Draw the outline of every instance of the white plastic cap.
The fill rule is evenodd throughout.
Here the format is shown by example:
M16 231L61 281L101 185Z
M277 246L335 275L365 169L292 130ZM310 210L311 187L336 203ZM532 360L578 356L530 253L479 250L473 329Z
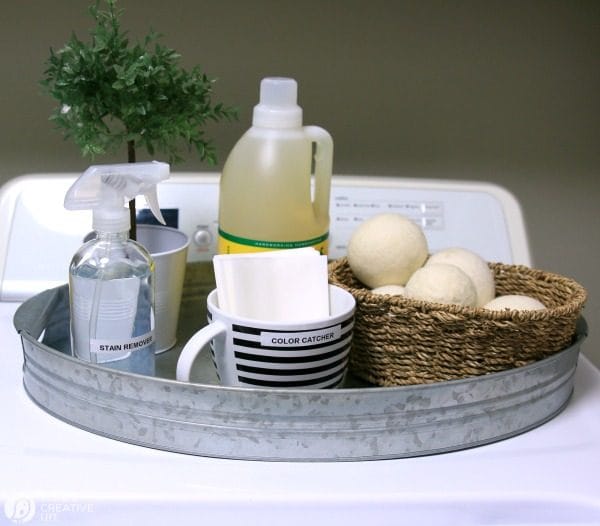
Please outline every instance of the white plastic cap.
M302 126L302 110L297 104L297 83L294 79L279 77L267 77L262 80L260 86L260 103L254 107L252 126L272 128L293 128Z

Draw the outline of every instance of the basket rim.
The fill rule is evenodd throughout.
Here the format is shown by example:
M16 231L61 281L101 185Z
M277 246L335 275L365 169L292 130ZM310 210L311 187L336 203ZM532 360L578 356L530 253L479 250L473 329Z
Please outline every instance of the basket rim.
M567 302L563 304L541 310L490 310L479 307L471 307L452 304L445 304L409 298L399 295L389 295L375 294L364 284L362 288L349 285L340 280L337 274L341 269L346 269L351 272L346 255L329 263L329 278L331 282L346 289L358 299L372 303L378 303L385 307L410 308L426 313L431 312L439 312L492 321L515 320L532 321L558 317L582 310L587 298L587 293L584 287L576 281L572 279L559 274L521 265L508 264L499 262L488 262L489 267L496 271L515 272L528 275L534 279L542 280L547 283L559 282L571 288L572 292ZM357 282L362 283L355 277Z

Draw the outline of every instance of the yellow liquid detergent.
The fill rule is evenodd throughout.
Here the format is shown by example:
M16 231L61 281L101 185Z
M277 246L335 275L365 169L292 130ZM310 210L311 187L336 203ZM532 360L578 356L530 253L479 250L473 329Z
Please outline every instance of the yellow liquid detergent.
M307 247L313 247L326 255L328 247L329 207L333 150L333 141L327 131L315 126L302 126L302 111L296 104L296 83L291 79L269 78L261 82L261 101L254 109L253 125L234 146L224 166L220 184L218 253L224 254ZM314 189L311 193L311 177L314 183Z

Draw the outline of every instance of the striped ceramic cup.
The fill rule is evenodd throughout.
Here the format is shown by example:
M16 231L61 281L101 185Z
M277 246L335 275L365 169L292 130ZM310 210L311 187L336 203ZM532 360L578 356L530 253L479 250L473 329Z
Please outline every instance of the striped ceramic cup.
M209 323L192 337L183 348L177 364L177 380L188 381L194 360L210 341L210 348L221 384L231 386L278 388L329 388L338 386L343 379L348 363L354 319L355 301L351 294L337 286L329 285L330 313L329 317L303 322L286 323L242 318L227 314L218 307L216 289L209 294L207 301Z

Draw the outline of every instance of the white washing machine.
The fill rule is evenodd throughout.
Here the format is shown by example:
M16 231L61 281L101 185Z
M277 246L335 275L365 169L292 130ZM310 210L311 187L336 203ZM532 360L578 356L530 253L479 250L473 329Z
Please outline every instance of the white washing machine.
M600 469L600 372L581 354L574 381L575 390L566 408L549 422L518 436L475 448L436 455L388 460L348 462L262 462L199 457L145 448L90 433L52 417L32 401L22 388L22 345L13 325L13 315L22 301L43 290L66 282L68 262L92 223L87 212L68 212L62 209L63 196L76 174L35 174L13 180L0 190L0 415L0 524L234 524L295 524L528 525L600 525L600 487L596 480ZM532 264L520 207L512 195L498 186L466 182L335 175L332 189L330 257L343 256L350 233L366 217L384 211L396 211L409 216L424 228L432 252L446 246L462 246L476 251L489 261ZM189 261L209 261L214 254L219 180L217 174L176 174L158 190L161 206L168 210L175 225L192 237Z

